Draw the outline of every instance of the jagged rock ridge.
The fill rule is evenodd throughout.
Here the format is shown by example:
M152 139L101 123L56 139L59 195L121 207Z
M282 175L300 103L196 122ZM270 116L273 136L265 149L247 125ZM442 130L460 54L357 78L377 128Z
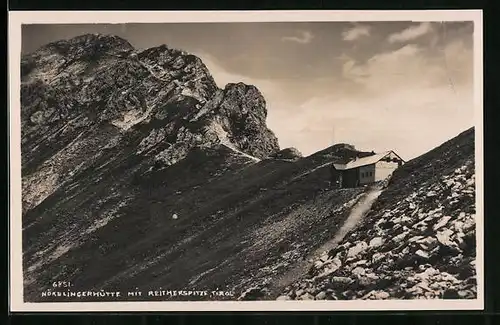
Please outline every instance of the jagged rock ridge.
M263 158L279 150L278 142L272 131L267 128L265 120L267 115L266 102L255 86L242 84L229 84L223 89L218 89L208 70L198 57L163 45L142 51L135 51L128 42L116 36L96 35L91 34L49 44L32 53L23 56L21 65L22 145L23 190L24 210L32 208L53 192L60 184L60 175L75 174L89 166L89 156L100 157L101 152L83 153L77 147L87 135L93 147L108 149L116 144L137 147L136 154L146 156L156 168L173 164L183 158L195 147L210 147L217 144L222 144L255 158ZM107 138L96 140L92 132L107 133ZM41 178L45 178L44 184L39 183Z

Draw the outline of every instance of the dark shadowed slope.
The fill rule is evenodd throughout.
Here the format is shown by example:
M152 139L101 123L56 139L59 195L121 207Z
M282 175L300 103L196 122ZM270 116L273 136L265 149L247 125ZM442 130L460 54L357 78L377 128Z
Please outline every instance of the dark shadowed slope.
M306 276L285 290L280 299L400 299L428 298L468 299L477 297L476 269L475 200L474 129L469 129L448 142L409 162L395 172L388 185L363 221L345 237L343 241L326 255L317 260Z
M73 39L52 43L22 58L22 147L23 205L23 260L26 301L47 300L40 295L54 281L72 281L74 290L193 289L220 289L234 292L233 300L251 286L264 287L333 236L364 189L328 190L329 174L327 164L359 153L353 149L335 146L304 158L294 149L280 150L277 139L265 124L267 113L265 100L255 87L239 83L218 89L208 71L198 57L164 46L137 52L124 40L113 36L85 35Z
M99 288L129 290L136 287L146 290L164 287L207 289L226 288L238 295L249 287L266 285L330 238L341 225L363 189L328 190L328 169L323 167L307 173L330 160L333 156L304 158L294 163L272 160L253 162L223 147L192 152L183 160L163 170L155 172L148 178L133 178L127 184L122 177L128 173L121 170L120 186L113 179L112 172L97 182L79 183L76 198L70 191L58 198L54 195L43 202L48 205L53 198L56 203L44 208L40 205L40 213L35 215L36 209L30 212L36 222L25 231L26 239L31 239L26 255L29 267L40 266L29 273L35 281L26 287L36 300L41 285L59 279L70 278L78 289ZM36 253L45 247L50 249L42 255ZM79 224L79 230L69 231L74 224ZM178 219L171 219L174 213L178 215Z

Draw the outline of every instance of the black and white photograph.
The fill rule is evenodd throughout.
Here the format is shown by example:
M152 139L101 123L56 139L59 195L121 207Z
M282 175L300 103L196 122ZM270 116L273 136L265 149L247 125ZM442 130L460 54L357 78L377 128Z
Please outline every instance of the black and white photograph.
M347 12L297 13L290 12L234 13L175 13L64 13L16 13L9 40L10 47L11 203L11 302L20 310L230 310L280 310L293 309L364 310L369 308L440 309L483 309L482 269L482 94L481 11L376 13Z

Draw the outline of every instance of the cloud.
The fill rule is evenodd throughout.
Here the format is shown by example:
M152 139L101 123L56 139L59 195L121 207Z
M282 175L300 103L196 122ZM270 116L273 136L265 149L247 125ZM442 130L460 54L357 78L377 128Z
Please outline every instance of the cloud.
M439 54L433 57L426 49L413 44L407 45L393 51L376 54L365 62L361 63L346 55L342 56L342 74L345 82L353 82L355 94L338 91L323 95L316 96L302 105L298 113L293 117L282 116L282 122L297 130L297 134L289 136L305 154L309 154L332 144L342 142L350 143L363 150L381 151L395 149L404 159L411 159L437 146L473 125L473 106L472 69L472 50L466 47L462 41L448 43L443 51L446 56L446 60ZM454 80L454 86L450 88L449 79ZM338 85L332 84L331 89L340 89Z
M293 86L281 79L259 79L233 73L224 68L216 59L203 53L199 54L221 88L228 82L242 82L255 85L266 98L268 112L267 125L277 135L281 148L296 147L306 156L336 143L343 142L354 144L358 149L378 152L393 149L405 159L411 159L437 146L473 125L472 59L472 50L462 40L447 43L442 52L430 54L428 49L414 44L405 45L395 50L376 54L363 63L344 53L337 58L342 65L342 76L329 78L325 85L318 80L310 80ZM308 100L299 102L293 95L300 92L308 95ZM454 92L450 87L449 78L454 80Z
M412 26L405 29L397 33L392 33L394 34L389 35L388 40L391 43L405 42L408 41L413 40L431 32L433 30L432 25L428 22L423 22L416 26Z
M289 41L290 42L294 42L302 44L306 44L311 42L314 37L314 36L311 32L307 31L301 31L300 34L300 36L286 36L281 38L281 40L285 42Z
M433 81L432 67L425 64L425 58L419 54L420 50L416 45L408 45L391 52L377 54L372 57L363 64L360 64L352 59L345 62L343 66L343 75L346 79L354 81L368 91L375 94L382 94L387 90L393 89L394 86L403 84L413 86L417 83L427 83Z
M333 144L345 142L355 145L358 149L379 152L387 150L395 150L405 159L411 159L441 144L469 127L473 125L472 92L462 92L457 96L450 93L446 87L439 88L407 89L396 88L392 94L375 98L330 96L316 97L301 106L301 112L290 116L282 116L282 122L289 129L285 144L295 145L306 155L315 152Z
M364 25L358 25L356 26L343 32L342 35L344 41L354 41L362 37L365 37L370 35L371 30L370 26Z
M431 54L426 49L413 44L406 45L393 51L376 54L364 63L360 63L348 57L344 59L342 72L345 79L352 81L369 94L379 96L392 91L397 87L403 87L407 89L418 88L440 87L446 85L451 91L456 86L464 85L469 87L472 81L473 65L472 49L467 47L463 41L458 40L449 43L440 51Z

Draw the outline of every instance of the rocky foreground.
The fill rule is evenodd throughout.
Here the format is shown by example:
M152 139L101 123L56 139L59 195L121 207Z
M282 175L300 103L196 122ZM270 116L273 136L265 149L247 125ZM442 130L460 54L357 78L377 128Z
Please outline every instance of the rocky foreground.
M396 172L388 186L370 212L358 226L345 236L344 240L335 248L325 253L315 261L307 276L288 287L278 299L316 300L365 299L473 299L477 297L476 268L475 200L474 135L472 129L427 154L412 161Z

